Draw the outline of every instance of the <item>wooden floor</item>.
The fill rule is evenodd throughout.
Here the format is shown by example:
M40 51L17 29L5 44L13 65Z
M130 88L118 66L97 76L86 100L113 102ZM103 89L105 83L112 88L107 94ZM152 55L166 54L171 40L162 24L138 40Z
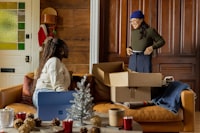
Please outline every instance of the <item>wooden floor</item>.
M200 133L200 112L196 112L195 117L195 132L179 132L182 133Z

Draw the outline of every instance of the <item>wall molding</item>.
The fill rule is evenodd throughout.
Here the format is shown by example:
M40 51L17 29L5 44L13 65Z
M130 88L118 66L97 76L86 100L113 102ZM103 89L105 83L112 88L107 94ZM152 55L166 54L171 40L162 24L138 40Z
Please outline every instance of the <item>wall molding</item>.
M31 54L32 60L31 58L32 63L31 70L33 71L37 70L35 69L38 68L39 64L39 55L40 49L39 44L37 40L38 40L38 32L40 25L40 0L32 0L32 21L33 23L31 29L32 27L32 43L31 41L32 47Z
M100 7L99 8L100 4L100 0L90 0L90 57L89 62L90 60L89 65L89 72L92 73L92 67L94 63L98 63L99 61L99 23L100 23L99 21Z

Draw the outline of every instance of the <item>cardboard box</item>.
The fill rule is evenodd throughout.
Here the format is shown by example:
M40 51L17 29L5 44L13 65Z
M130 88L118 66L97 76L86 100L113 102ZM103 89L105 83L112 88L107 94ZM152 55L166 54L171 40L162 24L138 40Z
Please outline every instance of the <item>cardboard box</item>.
M162 74L160 73L142 73L126 71L124 72L119 72L111 73L109 74L110 80L110 84L111 86L120 87L161 87L162 85Z
M141 87L137 88L131 87L133 88L129 87L120 87L112 86L111 89L111 101L114 102L131 102L146 101L151 100L151 88L149 87Z
M161 87L162 85L162 74L160 73L140 73L126 70L123 62L105 62L103 63L93 64L93 68L92 73L94 76L96 80L107 86L111 87L111 91L110 96L111 94L111 100L114 102L125 102L144 101L151 100L151 87Z
M161 87L162 85L162 74L160 73L141 73L130 71L123 71L125 72L120 72L110 73L109 75L110 79L111 91L111 100L114 102L138 102L151 100L151 87Z
M124 71L124 63L122 62L102 62L104 63L93 64L92 74L94 75L96 79L97 79L103 83L108 86L110 86L109 72L110 73L116 72L120 72Z

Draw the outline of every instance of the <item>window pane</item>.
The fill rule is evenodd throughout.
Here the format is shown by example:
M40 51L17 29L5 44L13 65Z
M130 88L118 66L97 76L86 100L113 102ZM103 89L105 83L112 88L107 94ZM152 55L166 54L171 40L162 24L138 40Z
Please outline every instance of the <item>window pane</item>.
M18 46L18 50L24 50L25 48L25 47L24 43L19 43Z
M1 2L0 5L0 9L17 9L17 3L15 2Z
M0 42L4 43L7 42L16 42L17 40L17 30L18 32L17 22L16 24L17 20L16 11L6 10L0 10L0 36L1 34L0 38Z
M20 10L19 12L18 10L18 21L21 22L25 22L25 11L24 10Z
M18 43L0 43L0 50L14 50L18 49L17 44Z
M25 9L25 3L19 3L19 9Z
M25 48L25 2L0 2L0 42L0 50L24 50Z
M18 28L21 29L25 29L25 23L18 23Z
M25 32L26 31L19 31L18 34L18 41L21 42L25 42L25 36L24 38Z

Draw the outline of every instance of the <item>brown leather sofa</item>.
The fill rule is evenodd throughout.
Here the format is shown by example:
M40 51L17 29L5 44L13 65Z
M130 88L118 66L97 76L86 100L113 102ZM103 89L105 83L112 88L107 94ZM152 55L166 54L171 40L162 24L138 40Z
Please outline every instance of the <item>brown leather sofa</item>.
M101 63L93 64L93 68L92 73L94 75L95 87L93 94L94 94L94 99L96 103L94 107L94 111L95 110L98 112L104 113L108 113L109 109L112 108L123 108L125 111L125 115L130 116L132 116L134 120L140 123L142 127L144 132L178 132L182 131L186 132L190 132L194 131L195 108L195 96L194 92L190 90L186 90L182 91L180 95L181 97L181 101L182 105L177 114L175 114L168 110L156 105L150 106L145 106L135 109L130 109L121 105L117 104L113 104L112 102L109 102L111 98L111 93L110 89L114 89L111 87L112 88L108 87L111 86L109 77L110 73L118 73L126 71L128 71L128 68L126 68L123 62L103 62ZM159 96L163 94L164 90L161 86L157 88L152 88L151 91L151 98L153 98ZM124 82L122 77L118 77L118 81L116 82ZM164 79L162 82L164 83Z
M134 120L140 123L142 127L144 132L193 132L194 130L195 111L194 98L194 94L193 92L188 90L184 90L181 94L181 99L182 105L181 110L180 108L177 115L176 115L169 111L159 106L154 105L152 106L148 106L135 109L130 109L125 107L121 105L113 104L108 102L96 103L94 107L94 110L101 113L108 113L109 108L120 108L125 109L125 115L129 116L133 116Z
M132 116L133 116L134 120L140 123L142 127L144 132L178 132L182 131L186 132L190 132L194 131L195 107L194 93L193 92L188 90L184 90L181 94L181 98L182 106L179 110L177 115L175 115L169 111L156 105L143 107L136 109L130 109L120 105L113 104L112 102L106 101L99 101L101 100L96 101L94 106L94 110L101 113L108 113L109 108L121 108L125 109L125 115ZM0 91L0 108L2 108L7 107L12 108L17 112L26 111L24 112L36 113L36 109L33 106L25 104L20 102L22 95L22 91L23 85L19 85L15 86L6 88L1 88ZM91 91L93 93L94 97L97 97L96 91L94 90L99 88L95 86Z
M33 105L31 101L30 103L30 97L32 100L32 97L28 96L27 96L27 91L31 91L29 87L33 83L34 73L32 72L28 73L24 76L24 83L19 85L9 87L5 88L0 88L0 108L5 108L5 107L9 108L13 108L15 113L20 112L24 112L36 114L37 110ZM71 84L69 88L67 89L71 90L77 87L77 82L80 81L83 75L84 74L72 74L71 80ZM87 82L93 82L93 76L89 74L87 74ZM24 96L24 92L26 95L26 96Z
M36 108L34 106L23 103L21 103L22 95L22 91L23 85L21 84L19 85L18 85L6 88L1 88L0 91L0 108L9 107L9 108L13 108L15 112L15 113L20 112L34 113L32 114L36 113Z

